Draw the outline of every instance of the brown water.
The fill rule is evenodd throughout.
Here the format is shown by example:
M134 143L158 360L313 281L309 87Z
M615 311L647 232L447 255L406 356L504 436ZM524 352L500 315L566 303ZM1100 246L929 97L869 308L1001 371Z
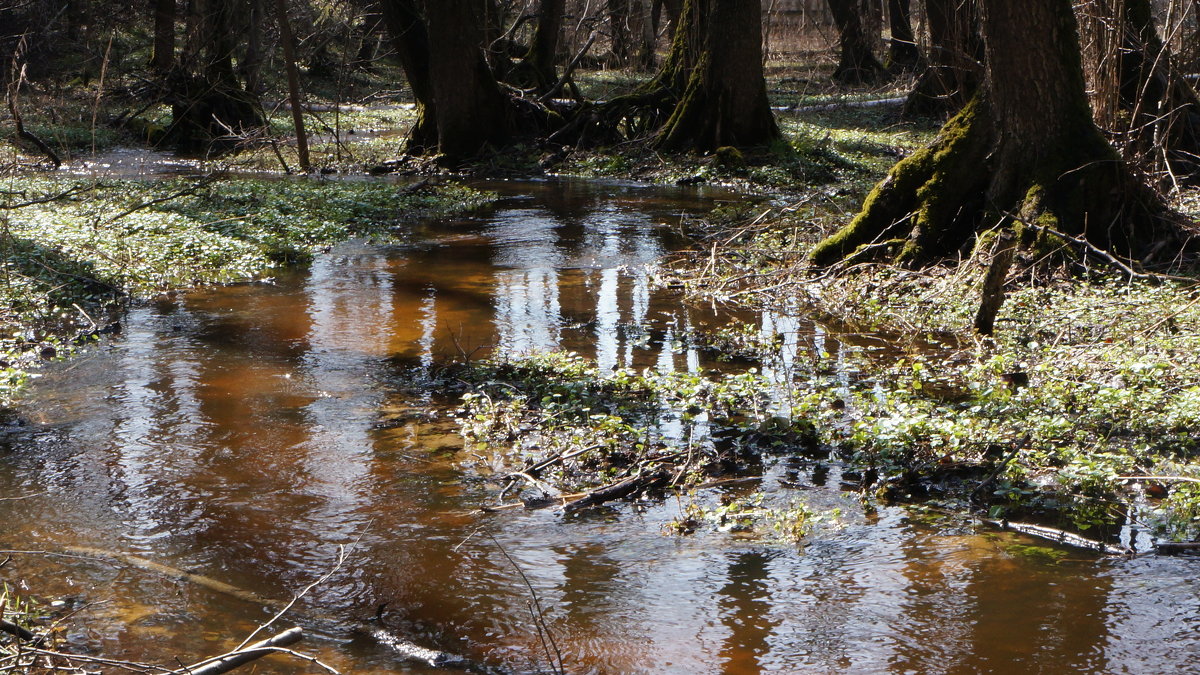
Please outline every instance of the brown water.
M332 567L340 544L349 550L345 564L301 602L299 622L311 632L303 647L345 672L428 672L428 667L399 662L388 648L350 629L388 602L382 617L394 633L510 671L537 672L548 667L528 611L529 592L502 552L519 564L540 597L569 673L929 673L1200 672L1200 559L1182 558L1107 559L1070 549L1059 562L1021 553L1032 540L981 531L969 521L891 507L867 514L838 489L838 466L823 478L809 460L783 458L770 465L761 483L730 487L805 500L816 510L844 509L838 524L822 527L804 546L764 544L717 532L675 538L660 531L680 510L680 501L610 507L569 519L551 510L478 513L499 491L470 468L444 404L425 384L429 369L461 352L562 347L596 357L601 364L700 370L713 365L681 339L693 328L727 319L710 308L689 307L651 284L652 264L676 245L670 225L730 195L610 184L545 182L492 185L508 198L470 217L422 223L391 245L351 242L274 281L197 292L131 311L122 336L54 369L36 383L22 411L29 424L9 430L0 447L0 496L27 498L0 502L0 547L54 552L78 545L131 553L285 600ZM80 614L68 622L71 646L125 658L188 661L229 648L272 612L266 608L141 569L94 560L16 553L0 577L34 595L65 598ZM836 355L849 348L835 336L804 320L762 316L766 329L787 335L794 359L818 347ZM295 661L270 660L258 672L304 672ZM784 475L812 489L785 489ZM712 489L696 499L713 505L718 493Z

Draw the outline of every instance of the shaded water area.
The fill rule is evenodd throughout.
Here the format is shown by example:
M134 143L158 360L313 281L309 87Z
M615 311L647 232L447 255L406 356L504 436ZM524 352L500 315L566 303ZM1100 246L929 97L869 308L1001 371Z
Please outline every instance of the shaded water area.
M8 430L0 448L0 496L26 498L0 502L0 548L59 551L78 546L130 553L283 600L333 567L339 545L347 546L347 562L299 603L297 620L312 635L303 646L344 672L435 672L426 665L399 662L392 650L354 629L378 611L392 632L511 672L544 672L549 665L530 618L528 590L505 554L520 566L537 592L570 673L751 673L1200 672L1200 561L1194 558L1107 559L1068 548L1049 556L1030 539L980 530L972 522L894 506L864 513L854 495L840 492L836 463L827 477L806 460L779 458L760 481L724 489L788 491L820 510L843 509L837 525L820 528L803 546L754 542L731 533L663 534L663 526L679 515L682 501L611 506L567 518L551 509L478 512L495 501L498 488L470 470L447 402L428 384L430 369L462 355L564 348L597 358L602 365L699 371L719 365L680 338L729 318L712 308L692 307L651 284L654 262L681 243L672 232L680 217L703 212L733 195L599 183L538 182L487 185L505 198L471 216L421 222L390 243L350 242L277 279L166 298L130 312L122 335L49 372L35 384L21 412L29 424ZM109 561L17 553L0 574L33 595L64 598L81 613L69 622L71 645L123 658L188 661L232 647L272 611L199 585ZM835 354L849 347L811 321L751 316L787 338L797 354L816 348ZM271 659L259 672L305 672L300 662ZM697 498L715 504L718 489Z

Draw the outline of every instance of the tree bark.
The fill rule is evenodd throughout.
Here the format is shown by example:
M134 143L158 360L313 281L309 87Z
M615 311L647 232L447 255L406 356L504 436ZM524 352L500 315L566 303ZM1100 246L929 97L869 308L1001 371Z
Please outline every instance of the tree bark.
M893 72L904 72L916 70L923 64L923 58L917 45L911 22L911 0L888 0L890 35L889 47L885 65Z
M153 52L151 60L151 66L156 75L163 76L174 66L174 56L176 8L176 0L154 0L154 31Z
M887 79L887 71L874 55L873 42L864 30L862 17L856 0L828 0L828 4L838 29L840 54L839 61L833 75L834 80L843 84L863 84L874 83Z
M436 109L438 151L451 158L465 158L476 154L489 144L501 144L508 138L510 128L507 122L509 104L494 78L483 53L483 18L473 0L433 0L426 3L427 27L430 45L436 49L431 54L429 69Z
M1168 173L1180 182L1195 182L1200 167L1200 103L1194 90L1175 67L1174 58L1160 37L1156 28L1150 0L1124 0L1121 21L1122 31L1119 64L1120 83L1118 109L1125 113L1127 128L1116 130L1122 133L1126 158L1153 173Z
M929 62L906 100L903 112L904 116L948 116L960 111L975 94L983 75L983 44L977 32L978 14L975 6L976 0L925 0L930 37Z
M847 226L815 247L811 259L820 266L855 255L877 257L886 250L896 261L917 265L968 252L978 232L999 226L1013 228L1023 246L1053 245L1052 231L1078 237L1118 255L1139 259L1150 251L1171 248L1153 245L1163 240L1181 245L1185 239L1158 196L1137 181L1093 123L1085 91L1076 23L1070 0L985 0L981 3L987 66L986 80L978 96L947 124L933 145L899 162L868 197L860 214Z
M516 81L523 86L532 86L539 95L548 92L557 84L558 76L556 69L559 45L565 13L565 0L541 0L537 17L537 23L528 50L514 74Z
M436 151L438 142L437 118L430 65L431 51L429 35L422 17L414 0L380 0L378 5L414 97L417 109L417 119L409 133L405 150L409 153L418 155Z
M779 138L780 134L769 105L762 62L761 0L687 0L684 12L695 24L680 28L689 32L676 38L697 41L699 50L680 45L685 54L678 55L692 64L682 96L654 143L659 149L711 151L723 146L747 147L764 145ZM694 59L685 53L696 53ZM687 5L694 5L689 13Z

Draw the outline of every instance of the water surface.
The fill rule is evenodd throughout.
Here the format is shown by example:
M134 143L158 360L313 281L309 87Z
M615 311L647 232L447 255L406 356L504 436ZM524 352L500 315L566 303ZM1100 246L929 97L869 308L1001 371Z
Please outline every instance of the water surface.
M28 425L8 430L0 448L0 496L25 498L0 502L0 547L55 552L78 546L130 553L283 600L332 568L342 545L347 561L300 603L298 621L311 632L303 647L345 672L426 672L352 628L378 613L395 633L511 671L544 672L549 663L529 615L530 593L508 557L529 576L570 673L755 673L1200 672L1200 561L1194 558L1107 559L1072 549L1058 562L1020 547L1039 542L980 530L970 521L890 507L866 514L838 488L839 468L823 477L812 460L780 458L760 481L725 488L732 492L760 489L844 514L802 546L760 543L722 532L675 537L662 532L689 499L603 508L568 520L554 510L478 512L496 500L498 488L474 471L451 418L452 404L428 386L430 371L451 358L563 348L595 357L602 366L701 371L721 365L683 339L695 329L729 320L718 308L689 306L653 283L654 264L681 244L674 226L736 195L588 182L492 183L505 199L468 217L425 221L409 227L393 242L352 241L277 279L161 299L128 314L123 335L53 369L36 383L21 411ZM135 567L97 560L17 553L0 575L34 596L65 598L80 614L69 623L71 646L139 660L191 660L229 648L272 613L267 608ZM786 338L796 359L813 349L838 354L852 342L801 317L743 316ZM300 663L279 659L259 672L306 672ZM711 506L720 494L712 489L694 498Z

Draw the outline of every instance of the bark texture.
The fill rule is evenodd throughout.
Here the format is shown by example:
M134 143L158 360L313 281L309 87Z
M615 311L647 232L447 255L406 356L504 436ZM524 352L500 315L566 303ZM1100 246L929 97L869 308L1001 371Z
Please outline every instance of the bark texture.
M979 232L1000 226L1013 228L1025 246L1067 235L1122 256L1139 259L1168 240L1182 244L1182 234L1157 196L1138 182L1093 123L1085 92L1075 17L1070 0L985 0L981 3L987 66L986 80L978 96L947 124L934 144L898 163L868 197L861 212L849 225L817 246L811 257L820 266L852 256L888 257L916 266L969 251Z
M686 27L688 34L676 37L692 44L679 46L683 53L672 56L682 61L676 65L682 69L670 76L677 81L686 72L687 78L682 95L658 136L656 144L660 149L709 151L724 146L750 147L767 144L778 138L780 134L769 105L762 65L761 7L759 0L688 0L692 10L683 12L693 22ZM683 67L690 65L690 72Z
M415 0L380 0L378 7L386 25L399 61L404 71L416 103L417 118L409 134L405 150L413 155L436 151L438 139L436 106L430 68L431 51L428 31Z
M484 20L477 3L472 0L432 0L425 5L429 41L436 51L430 56L429 69L436 112L438 152L457 159L475 155L487 145L504 143L510 133L507 121L508 101L497 84L483 52Z
M911 22L911 0L888 0L888 14L890 29L890 35L889 46L885 65L893 72L904 72L917 70L925 62L917 45Z
M174 58L176 7L175 0L154 0L153 8L154 30L153 52L151 59L151 66L157 75L164 75L170 70L174 63Z
M978 24L977 0L926 0L927 19L930 36L930 51L928 63L906 101L903 112L905 116L948 116L960 111L974 95L983 77L983 45L976 28Z
M856 0L828 0L829 7L838 29L839 43L839 62L832 77L835 81L845 84L857 84L874 83L887 79L888 75L887 70L875 56L873 46L874 41L864 28L862 17Z

